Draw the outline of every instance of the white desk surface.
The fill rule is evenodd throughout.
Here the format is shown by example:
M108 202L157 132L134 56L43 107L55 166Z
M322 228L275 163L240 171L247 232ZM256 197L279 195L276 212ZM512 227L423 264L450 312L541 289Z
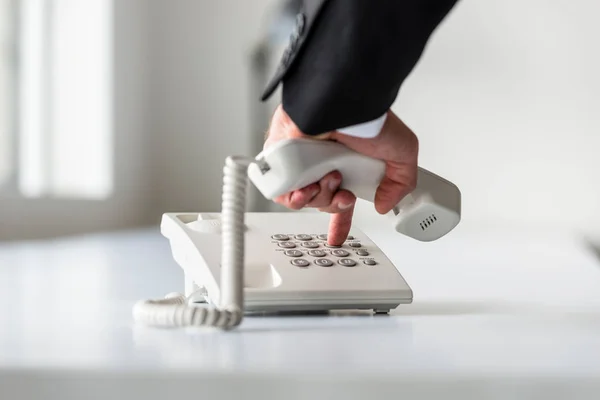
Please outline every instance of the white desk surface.
M167 241L154 229L38 242L1 244L0 254L0 398L115 398L116 393L128 398L173 398L183 396L277 399L316 398L330 399L401 398L489 399L514 398L600 398L600 262L575 238L544 232L527 233L494 231L470 233L464 228L435 243L424 244L393 235L375 226L363 229L389 254L415 292L414 304L399 307L390 317L356 313L327 316L247 317L240 328L234 332L157 330L132 325L131 308L137 299L160 297L171 291L183 291L182 273L172 260Z

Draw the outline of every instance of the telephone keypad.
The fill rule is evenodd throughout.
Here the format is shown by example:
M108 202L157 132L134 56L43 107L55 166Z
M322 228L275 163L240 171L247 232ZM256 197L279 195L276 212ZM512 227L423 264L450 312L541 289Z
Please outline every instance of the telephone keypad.
M321 267L332 267L336 264L345 267L354 267L360 264L367 266L376 266L378 263L373 257L367 258L370 254L369 250L363 246L359 239L349 235L345 243L339 246L334 246L327 243L327 234L297 234L290 233L286 234L274 234L270 237L276 241L277 245L282 248L285 255L292 258L291 264L298 267L308 267L311 265Z

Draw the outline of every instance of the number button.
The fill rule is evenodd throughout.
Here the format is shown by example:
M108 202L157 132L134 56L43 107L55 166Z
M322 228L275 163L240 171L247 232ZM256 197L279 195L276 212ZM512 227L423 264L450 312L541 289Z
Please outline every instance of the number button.
M284 241L289 240L289 236L282 234L276 234L271 236L273 240Z
M315 242L303 242L302 245L302 247L309 248L315 248L319 247L319 244Z
M327 240L327 234L321 234L317 235L317 238L320 240Z
M297 240L306 241L312 240L312 236L311 235L303 234L297 234L299 235L295 235L295 237Z
M319 266L328 267L333 265L333 262L330 260L325 258L321 258L314 261L315 264Z
M322 257L326 255L326 253L324 251L320 250L311 250L307 252L309 253L308 254L315 257Z
M357 255L362 256L368 256L369 254L370 253L366 250L362 249L357 251Z
M302 254L302 252L298 250L288 250L284 252L284 254L290 257L300 257Z
M350 235L347 237L347 240L354 240L355 239L354 236Z
M341 248L341 246L339 245L331 245L327 243L324 245L329 248Z
M347 251L342 249L337 249L339 250L333 250L332 249L331 254L338 257L345 257L349 255L349 251L348 253Z
M345 259L347 258L338 260L338 264L342 265L343 266L351 267L356 265L356 263L355 261L351 259Z
M370 259L367 259L362 262L366 265L375 265L378 263L374 260Z
M357 242L352 242L348 244L350 247L357 248L361 247L361 244Z
M309 265L309 263L307 260L303 259L293 259L292 261L291 259L291 264L300 267L305 267Z
M280 242L278 245L283 248L295 248L296 246L297 245L291 242Z

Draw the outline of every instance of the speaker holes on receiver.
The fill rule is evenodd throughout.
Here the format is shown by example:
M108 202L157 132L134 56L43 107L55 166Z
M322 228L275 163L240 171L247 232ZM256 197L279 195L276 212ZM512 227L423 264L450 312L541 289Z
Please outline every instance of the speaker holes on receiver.
M420 226L423 231L424 231L433 224L437 221L437 219L435 215L433 214L420 222Z

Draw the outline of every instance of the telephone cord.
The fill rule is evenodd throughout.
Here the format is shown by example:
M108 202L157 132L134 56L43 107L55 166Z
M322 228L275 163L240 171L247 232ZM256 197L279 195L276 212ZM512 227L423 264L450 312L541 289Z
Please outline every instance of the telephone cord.
M226 159L223 171L223 188L221 209L221 266L221 307L219 308L205 304L190 303L188 298L179 293L171 293L162 299L142 300L135 304L133 311L134 321L150 326L165 327L196 327L203 326L220 328L226 330L234 328L240 324L243 318L244 290L244 216L246 205L247 169L254 159L243 157L231 156Z

